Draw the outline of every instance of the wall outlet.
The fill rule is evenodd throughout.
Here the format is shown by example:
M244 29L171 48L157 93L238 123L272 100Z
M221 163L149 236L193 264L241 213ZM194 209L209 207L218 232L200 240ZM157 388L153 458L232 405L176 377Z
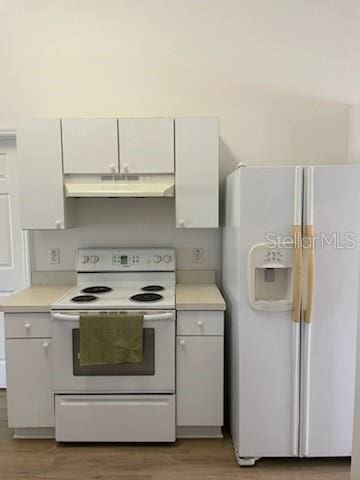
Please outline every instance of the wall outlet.
M49 263L52 264L60 264L60 249L58 248L52 248L50 249L49 250Z
M199 264L203 264L203 252L204 254L203 248L193 248L192 254L193 262L194 263Z

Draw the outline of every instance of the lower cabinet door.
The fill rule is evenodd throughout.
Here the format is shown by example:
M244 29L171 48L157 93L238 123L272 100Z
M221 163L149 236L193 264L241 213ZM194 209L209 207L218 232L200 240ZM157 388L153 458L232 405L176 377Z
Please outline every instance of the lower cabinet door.
M175 442L175 395L107 395L56 395L55 407L56 415L56 440L62 442Z
M52 339L46 338L31 338L29 339L6 339L7 397L8 421L9 427L18 428L29 428L54 427L54 399L52 383Z
M177 426L223 426L223 368L224 338L219 336L177 336Z

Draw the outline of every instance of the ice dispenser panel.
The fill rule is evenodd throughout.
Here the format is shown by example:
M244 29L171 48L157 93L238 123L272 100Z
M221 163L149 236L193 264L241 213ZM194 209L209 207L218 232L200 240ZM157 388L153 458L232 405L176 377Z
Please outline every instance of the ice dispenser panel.
M249 253L248 266L249 300L254 309L268 311L284 311L293 309L293 274L294 254L293 249L288 246L279 246L272 248L267 244L257 244L251 248Z

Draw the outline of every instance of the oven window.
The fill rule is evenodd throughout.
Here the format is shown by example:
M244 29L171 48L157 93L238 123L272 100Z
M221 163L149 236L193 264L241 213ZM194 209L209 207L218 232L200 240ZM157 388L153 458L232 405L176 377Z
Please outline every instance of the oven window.
M73 376L118 376L120 375L135 376L154 375L155 371L155 332L153 328L144 328L143 361L140 363L127 363L103 365L94 365L80 366L80 329L72 329L73 359Z

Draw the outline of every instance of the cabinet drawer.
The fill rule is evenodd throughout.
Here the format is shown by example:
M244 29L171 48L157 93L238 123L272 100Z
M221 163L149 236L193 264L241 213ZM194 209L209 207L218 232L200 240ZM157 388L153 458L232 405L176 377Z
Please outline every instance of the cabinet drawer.
M177 313L177 335L183 335L181 336L191 335L223 336L224 334L224 316L223 312L215 311L186 311Z
M50 314L44 313L45 314L37 313L31 314L28 313L24 314L5 314L5 338L48 338L52 337L51 320Z
M57 441L85 442L89 441L104 442L175 442L175 395L57 395L55 401L56 437Z

